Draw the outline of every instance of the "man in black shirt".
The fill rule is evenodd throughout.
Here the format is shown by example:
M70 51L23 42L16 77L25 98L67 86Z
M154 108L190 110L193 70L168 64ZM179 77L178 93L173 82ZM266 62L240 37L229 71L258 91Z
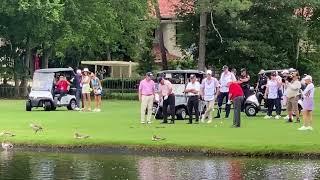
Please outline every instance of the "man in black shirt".
M264 97L265 92L266 90L266 86L268 79L269 78L265 75L264 70L261 70L259 73L259 77L258 82L256 88L257 93L258 97L259 104L261 104L262 100Z

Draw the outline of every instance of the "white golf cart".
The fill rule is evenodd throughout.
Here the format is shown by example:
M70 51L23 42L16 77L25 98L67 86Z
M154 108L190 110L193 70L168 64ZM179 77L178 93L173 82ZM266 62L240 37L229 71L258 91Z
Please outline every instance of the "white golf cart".
M55 83L60 75L64 75L69 82L75 75L75 74L72 68L51 68L49 69L44 69L36 70L33 76L32 88L30 93L26 102L26 111L30 111L34 108L43 107L45 111L56 110L57 107L67 107L68 110L75 110L76 106L75 88L70 88L68 93L62 97L60 102L58 105L58 100L59 94L55 94Z
M167 71L162 71L157 73L157 77L162 76L163 76L172 83L173 87L173 92L175 95L175 113L178 120L182 120L187 118L188 114L187 106L188 98L184 92L190 76L192 74L196 75L197 78L200 83L204 77L205 73L201 71L195 70L165 70ZM155 118L157 119L161 119L163 118L162 113L162 105L163 107L162 101L159 105L158 103L159 101L159 97L160 96L156 95L156 101L154 102L153 109L153 113L155 114ZM203 114L205 110L205 104L202 100L199 103L199 112Z

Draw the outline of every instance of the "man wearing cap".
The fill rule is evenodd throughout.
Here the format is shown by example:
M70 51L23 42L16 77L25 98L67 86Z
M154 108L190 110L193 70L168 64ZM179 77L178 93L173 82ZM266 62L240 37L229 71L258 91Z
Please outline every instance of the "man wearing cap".
M153 75L151 72L147 72L145 78L140 82L139 89L139 100L141 103L141 123L144 124L146 123L145 119L146 109L147 111L147 123L149 124L151 123L152 109L154 100L155 90L155 84L153 80L151 79Z
M211 123L212 121L212 111L214 110L214 106L216 94L220 93L219 92L219 83L217 79L213 77L212 76L212 71L208 69L206 74L207 74L206 78L202 81L200 94L202 97L202 98L206 103L206 110L202 117L201 122L204 123L206 118L208 117L208 119L209 119L207 123Z
M240 82L233 81L235 82L230 82L228 83L229 91L229 102L232 101L233 103L234 111L233 122L233 126L231 127L238 128L240 127L241 117L241 109L242 103L244 99L244 94L242 89L239 83Z
M228 102L229 89L228 84L230 82L236 81L236 78L234 74L230 72L228 66L224 65L223 67L223 71L220 77L220 91L218 95L218 113L216 117L214 118L220 118L222 108L223 100L226 99L226 113L225 117L228 118L230 113L230 110Z
M246 69L244 68L241 69L241 74L239 79L239 83L240 83L244 93L244 98L248 98L250 94L250 83L249 85L250 78L249 74L248 74Z
M258 81L256 88L257 93L258 91L258 100L259 104L261 104L263 99L264 99L264 95L266 90L266 86L268 81L268 77L265 75L265 71L262 69L261 71L260 69Z
M80 110L80 105L82 90L82 86L81 81L82 77L82 73L80 69L79 68L76 72L76 74L73 80L73 83L76 88L76 98L77 108L76 106L75 110Z
M169 122L167 122L168 112L168 105L170 108L171 118L171 124L174 124L175 118L175 98L172 85L170 81L164 79L164 77L160 77L159 80L159 95L161 100L162 98L163 102L163 118L164 118L162 123L165 124Z
M190 77L190 82L188 83L186 88L184 92L187 93L188 98L188 102L187 104L188 108L189 120L188 124L192 124L193 109L195 111L196 123L200 122L199 121L199 100L200 84L197 80L196 76L193 74L191 74Z
M299 93L301 86L301 84L299 80L299 76L297 72L295 72L291 74L289 79L293 78L292 79L291 82L288 82L286 95L287 97L287 109L289 117L288 122L293 122L292 120L293 116L293 112L295 112L296 118L297 118L296 121L298 124L300 121L299 115L300 116L298 107Z

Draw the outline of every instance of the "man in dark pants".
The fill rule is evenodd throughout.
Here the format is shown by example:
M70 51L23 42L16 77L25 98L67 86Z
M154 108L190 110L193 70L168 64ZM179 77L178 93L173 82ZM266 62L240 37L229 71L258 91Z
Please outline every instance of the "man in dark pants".
M164 118L162 123L164 124L168 123L167 120L168 114L167 109L168 111L168 106L170 107L171 121L171 122L169 123L174 124L175 118L175 97L173 93L172 85L170 81L166 80L162 77L160 77L159 80L159 95L161 100L162 98L163 102L163 116Z
M220 118L222 109L223 100L225 99L226 103L225 109L226 111L225 119L229 117L230 110L230 106L231 105L227 104L229 91L228 83L231 82L236 81L236 78L234 74L230 72L228 66L224 65L226 66L223 66L223 73L221 74L219 84L220 82L220 90L217 98L218 102L218 113L216 117L214 118Z
M242 89L238 82L230 82L228 83L229 89L229 101L231 101L233 102L234 110L233 125L232 127L238 128L240 127L241 117L241 109L242 103L244 99L244 94Z
M196 76L192 74L190 76L190 81L187 85L186 90L185 88L185 93L187 93L188 99L188 105L187 103L188 108L189 120L188 124L192 124L193 109L194 109L196 118L196 123L199 123L199 100L200 84L197 80Z
M76 87L76 100L77 106L75 110L80 110L80 104L82 92L82 87L81 83L82 77L82 73L80 69L78 69L76 73L77 73L74 78L73 82L75 87Z

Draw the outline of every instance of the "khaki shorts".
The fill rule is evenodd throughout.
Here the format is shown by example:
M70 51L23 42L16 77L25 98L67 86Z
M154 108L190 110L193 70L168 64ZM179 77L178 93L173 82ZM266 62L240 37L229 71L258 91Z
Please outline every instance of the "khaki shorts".
M288 98L287 101L287 111L298 111L298 102L299 98L297 97L290 97L292 98Z

